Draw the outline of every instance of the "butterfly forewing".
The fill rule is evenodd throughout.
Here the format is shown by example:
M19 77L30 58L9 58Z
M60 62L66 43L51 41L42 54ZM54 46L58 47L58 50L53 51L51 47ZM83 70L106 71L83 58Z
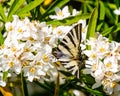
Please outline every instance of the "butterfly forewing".
M70 30L70 33L69 31L60 43L57 48L56 55L55 55L56 57L61 63L64 67L74 75L76 75L79 79L79 69L80 63L81 49L80 50L81 36L82 24L79 24L77 25Z

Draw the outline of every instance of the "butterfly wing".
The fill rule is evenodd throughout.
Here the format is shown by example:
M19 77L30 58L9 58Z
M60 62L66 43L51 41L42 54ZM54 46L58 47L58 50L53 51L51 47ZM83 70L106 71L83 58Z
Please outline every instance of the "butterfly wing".
M76 75L79 79L79 71L80 61L79 59L81 55L80 42L81 44L81 36L82 24L79 24L77 25L70 30L70 33L69 31L60 43L57 48L56 55L55 53L56 58L60 61L63 66L74 75Z

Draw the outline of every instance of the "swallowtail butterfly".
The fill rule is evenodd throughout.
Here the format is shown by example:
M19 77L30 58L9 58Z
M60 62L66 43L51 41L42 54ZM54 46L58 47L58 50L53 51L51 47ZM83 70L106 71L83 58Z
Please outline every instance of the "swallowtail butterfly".
M80 68L82 64L81 48L80 46L81 42L82 35L81 31L82 33L82 24L77 24L79 25L74 26L66 35L60 42L57 48L56 48L55 52L53 51L54 56L56 57L67 70L73 74L71 75L75 75L78 79L80 75Z

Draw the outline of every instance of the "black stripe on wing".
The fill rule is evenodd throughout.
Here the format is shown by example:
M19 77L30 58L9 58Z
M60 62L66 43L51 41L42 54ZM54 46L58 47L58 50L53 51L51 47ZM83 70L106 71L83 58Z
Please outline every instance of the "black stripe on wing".
M71 35L73 34L68 33L67 35L70 40L74 46L75 48L76 46L76 45L74 41L72 36Z

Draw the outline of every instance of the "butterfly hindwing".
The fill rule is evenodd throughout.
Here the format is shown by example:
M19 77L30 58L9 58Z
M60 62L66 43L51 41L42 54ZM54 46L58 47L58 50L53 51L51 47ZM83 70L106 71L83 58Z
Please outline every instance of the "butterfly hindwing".
M82 24L79 24L77 25L70 30L71 31L67 33L65 37L64 37L60 43L57 48L56 55L55 55L56 57L66 69L74 75L76 75L79 79L79 73L80 59L79 59L81 55L80 42L81 44L81 36Z

